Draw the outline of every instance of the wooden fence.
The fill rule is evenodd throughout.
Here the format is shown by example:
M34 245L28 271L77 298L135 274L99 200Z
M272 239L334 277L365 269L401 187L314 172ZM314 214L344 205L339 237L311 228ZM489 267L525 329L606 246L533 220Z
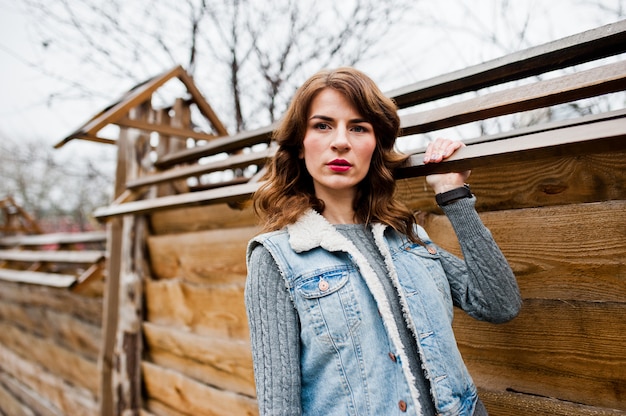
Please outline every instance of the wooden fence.
M402 109L403 135L437 134L439 130L546 109L562 109L575 101L613 94L616 109L510 129L496 135L466 138L467 147L439 166L423 165L419 151L397 173L400 197L412 208L433 239L449 251L461 254L450 225L425 187L423 175L435 172L472 168L471 185L478 199L477 209L511 263L525 300L519 318L500 326L476 321L457 310L454 325L459 346L491 415L626 415L626 168L626 113L623 93L626 88L626 20L389 92ZM60 143L76 138L106 142L97 132L110 123L120 127L116 202L94 214L107 224L107 266L102 311L102 337L98 352L98 382L87 387L98 402L100 415L252 415L257 414L243 293L246 272L244 256L247 241L260 230L247 202L259 185L260 172L274 150L270 138L273 126L228 137L206 101L179 67L143 84ZM35 360L5 338L1 339L0 393L26 409L31 396L14 394L20 387L36 396L46 394L33 382L5 365L13 356L25 362ZM167 109L153 109L150 98L155 89L177 77L191 94ZM191 111L195 105L207 119L214 131L201 133L192 128ZM21 306L16 304L13 313L4 312L5 332L23 326L17 318ZM39 286L7 282L13 293L41 292ZM1 306L9 302L2 282ZM422 104L435 102L434 109L423 109ZM34 333L33 325L21 331ZM43 359L37 365L49 368Z

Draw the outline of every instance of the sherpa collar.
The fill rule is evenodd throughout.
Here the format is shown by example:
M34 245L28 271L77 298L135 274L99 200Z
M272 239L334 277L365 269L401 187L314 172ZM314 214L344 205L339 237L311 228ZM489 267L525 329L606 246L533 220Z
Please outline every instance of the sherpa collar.
M310 209L293 224L288 226L289 242L292 249L298 253L308 251L317 247L321 247L329 251L349 251L352 245L350 241L337 232L333 225L327 221L324 217L313 209ZM374 235L382 237L386 226L382 224L375 224L372 226Z

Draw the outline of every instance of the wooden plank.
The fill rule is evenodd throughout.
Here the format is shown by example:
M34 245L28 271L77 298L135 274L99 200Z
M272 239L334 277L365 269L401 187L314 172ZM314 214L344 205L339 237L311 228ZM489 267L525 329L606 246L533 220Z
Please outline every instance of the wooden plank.
M533 299L591 302L622 302L626 297L626 265L623 260L626 256L626 240L624 236L626 220L626 201L557 206L481 213L482 220L490 230L514 271L524 298ZM455 254L460 255L460 249L449 221L442 215L427 215L423 224L433 241Z
M228 135L228 131L211 107L206 99L199 90L187 72L183 70L178 73L178 78L186 87L201 113L210 121L212 126L220 136L224 136Z
M0 268L0 280L5 280L15 282L46 286L58 288L68 288L74 284L76 280L76 276L64 274L39 272L26 270L20 270L4 269Z
M245 183L247 184L235 185L225 188L220 188L186 194L166 196L149 200L136 201L113 206L99 208L94 211L94 216L100 220L107 219L111 217L127 214L142 214L155 212L160 210L180 208L202 204L213 204L239 202L248 199L256 190L261 185L258 183Z
M14 261L19 262L42 262L71 263L86 264L98 262L104 258L106 252L98 250L53 250L41 250L37 251L21 250L0 250L0 260Z
M147 240L151 261L151 267L154 278L160 279L181 278L189 282L209 284L217 284L237 282L241 282L246 275L245 258L246 247L249 240L260 231L258 227L232 228L226 233L222 230L209 230L173 235L151 236Z
M626 52L626 23L624 20L524 50L460 70L419 82L388 92L388 96L393 97L399 107L403 108L508 82L556 70Z
M172 127L171 125L151 123L147 121L135 120L128 118L124 118L116 121L114 124L122 127L139 129L145 132L155 132L179 137L182 139L187 138L191 138L199 140L213 140L218 136L185 128Z
M213 229L228 229L253 226L257 225L258 221L250 204L240 209L233 208L226 204L215 204L206 206L183 208L172 210L165 210L153 213L150 218L153 235L170 234L189 232Z
M159 325L173 327L188 331L201 336L224 338L235 340L249 340L249 332L244 300L244 284L234 285L223 285L212 287L204 285L192 284L177 280L146 281L145 293L146 299L145 303L146 313L145 321Z
M497 392L481 389L479 387L479 396L484 403L488 411L490 416L626 416L626 412L613 409L602 408L594 406L587 406L577 403L564 401L551 398L512 392Z
M143 326L146 343L146 352L151 362L163 367L172 369L204 383L220 389L242 394L252 397L256 395L250 345L248 340L233 340L226 338L200 336L189 332L145 322Z
M626 149L600 153L590 152L579 154L531 158L525 160L484 166L472 170L469 182L477 198L476 207L479 212L488 211L559 205L616 200L626 200L626 189L623 185L626 181ZM425 212L442 213L435 201L434 193L421 176L396 181L398 197L411 209Z
M55 245L90 244L91 243L102 243L106 241L106 231L90 231L92 232L68 233L55 233L35 235L10 236L0 238L0 246L32 246Z
M589 152L602 152L623 150L626 146L626 121L622 119L615 119L589 124L569 127L553 131L546 131L513 138L484 143L473 144L460 149L445 161L440 163L423 165L423 153L411 155L404 167L397 169L396 175L397 179L427 175L433 173L441 173L471 169L492 165L498 165L512 162L544 157L572 155Z
M4 373L3 380L6 386L11 387L12 394L28 402L30 408L36 411L36 415L47 416L59 416L63 415L82 416L93 416L97 411L97 398L88 391L72 383L66 382L39 364L26 360L0 342L0 367Z
M78 354L74 351L59 345L49 338L45 339L26 332L5 322L0 322L0 344L5 347L17 353L26 360L44 368L51 373L73 385L86 390L95 396L98 389L98 368L96 362Z
M102 323L102 298L87 296L83 294L78 294L65 290L44 286L30 285L8 282L2 282L2 287L0 291L0 302L4 302L8 304L14 304L20 307L30 307L72 315L85 322L99 327Z
M119 297L119 277L121 266L121 259L120 252L116 248L122 244L122 222L121 218L115 218L107 223L107 251L109 254L109 260L107 266L107 273L108 277L104 292L102 325L103 325L102 345L100 349L100 356L98 362L100 372L99 376L100 386L99 396L101 400L100 412L100 416L109 416L113 415L114 396L113 389L113 374L115 339L117 328Z
M218 138L204 145L175 152L165 155L155 162L156 167L162 169L177 164L195 161L203 157L210 156L224 152L232 152L247 147L263 143L269 143L271 139L271 135L277 124L272 125L249 131L242 132L232 136Z
M128 189L135 189L144 186L162 183L164 182L196 176L218 171L229 169L245 168L251 165L256 165L263 164L270 158L274 156L276 149L277 148L273 147L262 151L236 155L228 155L225 159L212 162L176 168L161 172L147 175L126 183Z
M493 117L550 106L619 91L626 89L626 61L623 61L553 79L546 80L487 94L432 110L403 115L401 121L403 135L422 133L460 125Z
M88 287L91 283L104 277L104 261L100 261L94 264L93 264L78 277L74 285L69 288L76 293L81 293L86 291Z
M495 325L477 321L460 312L455 315L454 328L459 348L476 383L483 388L495 391L513 391L589 405L626 411L624 399L626 392L626 302L585 302L566 300L552 300L526 299L519 316L507 324Z
M14 387L17 383L0 370L0 415L12 415L35 416L38 415L23 403L19 398L14 396L11 388L4 387L7 385ZM28 403L31 400L27 400Z
M95 362L99 353L99 344L101 340L101 328L92 323L86 322L78 317L50 309L0 301L0 321L19 327L37 337L54 340L55 343Z
M234 415L249 416L258 415L258 408L255 400L249 397L217 389L191 379L180 373L154 365L145 361L142 364L142 370L145 374L144 379L145 390L148 398L161 402L174 409L178 409L185 414L196 415L229 416Z

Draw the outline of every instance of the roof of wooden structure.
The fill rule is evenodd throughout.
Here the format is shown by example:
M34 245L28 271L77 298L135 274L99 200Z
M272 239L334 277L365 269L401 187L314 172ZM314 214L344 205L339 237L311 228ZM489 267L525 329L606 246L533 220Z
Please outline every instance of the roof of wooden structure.
M176 67L151 78L137 85L124 94L121 98L98 113L72 133L53 146L58 149L73 139L81 139L101 143L114 144L116 140L98 136L98 132L107 125L114 124L123 127L139 128L178 136L209 140L219 136L229 135L227 130L196 86L191 76L180 66ZM191 97L191 101L196 104L199 110L209 121L216 135L192 131L187 129L180 129L130 120L127 116L130 111L150 99L154 93L167 82L175 78L179 79L183 83Z
M42 231L35 219L18 204L10 196L0 200L0 218L3 220L0 223L0 236L9 236L23 234L40 234Z

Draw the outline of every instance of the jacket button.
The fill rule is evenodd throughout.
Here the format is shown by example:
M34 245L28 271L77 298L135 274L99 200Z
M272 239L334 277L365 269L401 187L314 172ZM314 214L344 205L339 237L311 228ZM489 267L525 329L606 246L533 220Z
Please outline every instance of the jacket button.
M321 280L318 285L318 287L321 291L325 291L329 289L329 283L325 280Z
M394 363L397 362L397 359L395 354L391 352L388 353L389 357Z
M401 412L406 412L407 408L407 403L405 401L401 400L398 402L398 406Z

